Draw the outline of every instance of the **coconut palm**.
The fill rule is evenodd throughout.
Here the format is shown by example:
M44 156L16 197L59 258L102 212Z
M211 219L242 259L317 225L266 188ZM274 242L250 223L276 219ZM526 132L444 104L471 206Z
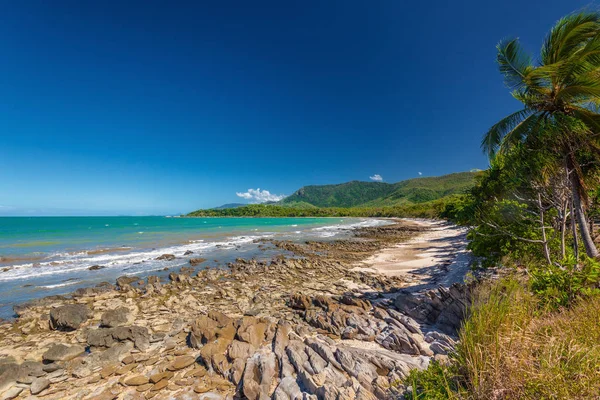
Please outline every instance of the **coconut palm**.
M506 83L515 98L523 103L524 108L506 117L494 125L483 138L482 147L492 159L499 152L508 152L517 144L541 142L551 146L560 155L570 180L575 216L588 257L598 257L598 251L592 239L586 217L587 195L583 171L578 159L578 154L584 151L600 154L598 135L600 131L600 12L579 12L559 20L544 41L539 62L535 63L522 49L517 39L504 41L497 46L497 61Z

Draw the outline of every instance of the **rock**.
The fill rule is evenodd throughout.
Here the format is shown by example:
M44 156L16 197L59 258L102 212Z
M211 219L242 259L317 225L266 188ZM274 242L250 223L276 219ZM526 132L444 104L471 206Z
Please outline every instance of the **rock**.
M46 371L44 371L44 364L40 362L29 361L25 361L20 365L19 372L34 377L40 377L46 375Z
M255 352L256 348L252 344L235 340L230 344L228 350L228 354L229 358L233 360L239 358L246 359L250 357Z
M213 340L216 336L215 330L216 331L218 327L218 323L214 320L206 316L201 315L196 319L192 325L189 338L191 346L194 348L201 348L203 344Z
M175 255L171 254L164 254L156 258L156 260L163 260L170 261L175 259L176 257Z
M237 331L237 338L242 341L250 343L256 347L259 347L265 338L265 333L267 329L267 324L253 317L243 317Z
M273 394L273 400L297 400L302 399L302 392L295 378L288 376L282 379Z
M36 378L32 383L30 387L31 395L35 395L41 392L50 386L50 382L48 379L44 378Z
M192 258L189 260L189 264L193 266L197 266L207 260L203 258Z
M151 383L155 384L162 380L168 380L174 377L174 373L170 371L165 371L163 372L162 372L151 375L149 379Z
M193 254L193 251L189 250L188 250L186 251L185 251L183 255L185 256Z
M148 349L150 342L150 335L147 328L138 326L130 326L128 327L122 326L111 328L101 328L88 331L87 341L90 346L99 347L110 347L117 342L129 341L133 342L136 348L142 351L146 351Z
M104 266L98 265L95 265L91 266L87 269L91 271L103 269L106 267Z
M290 302L290 307L297 309L303 310L307 310L310 307L311 303L310 298L307 296L299 293L295 293L291 295Z
M213 312L206 316L202 315L197 318L192 325L190 332L189 339L190 345L194 348L200 348L202 345L219 338L223 338L230 341L235 337L236 331L233 320L222 313L217 312Z
M220 338L203 346L200 350L199 355L202 361L208 366L213 366L213 359L219 356L224 356L231 342L232 341L222 338Z
M119 308L111 310L104 312L101 318L101 326L111 328L127 324L129 320L129 309L125 307L119 307Z
M12 387L12 388L3 393L0 397L0 400L10 400L14 399L19 396L24 389L21 387Z
M116 279L116 283L119 288L123 289L127 288L133 283L137 281L138 279L137 277L121 276Z
M150 389L154 386L152 383L148 383L143 385L137 386L136 391L138 392L142 392L146 391Z
M143 375L134 375L134 376L127 378L123 379L123 383L128 386L138 386L147 384L149 381L148 377L147 377Z
M180 356L175 359L167 368L170 371L175 371L183 369L195 363L196 359L194 357L190 356Z
M100 377L103 379L105 379L109 377L114 374L118 368L118 365L116 364L112 364L105 367L100 370Z
M394 304L397 309L419 322L434 325L443 332L450 334L456 334L462 322L467 315L468 308L471 303L471 295L472 285L461 284L455 283L449 288L440 287L422 294L416 294L405 290L401 291L395 300Z
M53 330L75 330L79 328L81 324L88 320L91 315L90 309L86 306L82 304L72 304L55 308L50 311L50 325Z
M60 361L68 361L73 359L85 353L85 348L81 346L77 345L53 344L42 356L42 360L51 362Z
M153 385L153 386L151 389L151 391L158 391L163 389L169 385L169 384L168 380L162 380Z
M0 364L0 393L10 389L16 382L18 376L19 370L19 366L15 363L6 363L4 364Z

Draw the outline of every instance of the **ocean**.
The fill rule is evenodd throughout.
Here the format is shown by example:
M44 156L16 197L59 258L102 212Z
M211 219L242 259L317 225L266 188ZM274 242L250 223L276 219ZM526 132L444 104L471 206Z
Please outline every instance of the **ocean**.
M282 250L260 249L258 239L273 239L298 241L338 239L348 235L355 227L387 224L382 220L353 218L175 218L157 216L153 217L0 217L0 319L13 317L13 305L45 296L71 293L78 288L93 286L101 282L114 283L116 278L123 275L144 277L148 275L166 276L169 272L189 265L189 258L198 257L208 259L197 269L224 267L238 257L268 259ZM178 257L170 261L155 259L163 254L172 254ZM184 256L186 251L194 253Z

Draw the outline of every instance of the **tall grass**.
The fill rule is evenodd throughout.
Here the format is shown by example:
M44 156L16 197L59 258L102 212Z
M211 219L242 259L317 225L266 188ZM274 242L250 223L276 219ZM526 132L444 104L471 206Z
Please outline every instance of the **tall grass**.
M428 371L412 374L407 382L416 389L413 398L424 399L574 399L600 399L600 296L577 299L569 309L555 311L540 308L538 301L525 284L513 278L484 285L478 291L471 314L460 333L460 340L450 365L443 367L436 364Z

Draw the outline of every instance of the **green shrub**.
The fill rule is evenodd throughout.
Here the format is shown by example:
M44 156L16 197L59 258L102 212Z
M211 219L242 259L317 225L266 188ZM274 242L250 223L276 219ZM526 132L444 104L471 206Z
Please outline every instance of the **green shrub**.
M561 307L568 307L578 297L582 295L591 295L600 292L597 285L600 281L600 262L589 258L579 264L570 256L564 266L545 266L532 269L531 274L531 289L540 299L542 304L554 309Z
M408 392L404 397L408 400L436 400L459 399L458 393L465 390L459 386L456 371L452 364L448 365L444 365L432 360L427 369L423 370L413 369L404 382L412 387L412 391Z

